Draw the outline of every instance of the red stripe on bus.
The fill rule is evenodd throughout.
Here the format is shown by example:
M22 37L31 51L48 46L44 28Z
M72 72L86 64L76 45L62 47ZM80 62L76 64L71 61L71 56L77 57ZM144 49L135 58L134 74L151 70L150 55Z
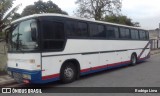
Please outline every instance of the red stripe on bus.
M125 62L121 62L110 64L105 65L101 66L94 67L92 68L82 69L81 72L87 72L91 70L96 70L105 68L114 66L118 66L118 65L130 63L132 61L123 61Z
M88 71L101 69L109 67L117 66L123 64L127 64L131 63L130 59L129 61L125 61L111 64L103 65L104 66L99 66L91 68L83 69L79 72L83 72L81 73L85 72L89 72ZM57 78L61 75L59 74L60 73L56 74L45 76L42 77L42 80L50 79ZM141 60L147 58L147 56L143 58L138 59Z
M130 61L123 61L125 62L121 62L110 64L105 65L101 66L93 67L92 70L96 70L105 68L114 66L118 66L118 65L130 63Z
M125 61L117 63L107 65L110 66L108 67L117 66L123 64L127 64L132 62L129 60L130 61Z
M50 79L59 77L59 73L57 74L56 74L45 76L42 77L42 80Z
M86 68L88 69L82 69L81 72L87 72L91 70L91 68Z
M92 70L96 70L105 68L109 65L105 65L101 66L93 67Z

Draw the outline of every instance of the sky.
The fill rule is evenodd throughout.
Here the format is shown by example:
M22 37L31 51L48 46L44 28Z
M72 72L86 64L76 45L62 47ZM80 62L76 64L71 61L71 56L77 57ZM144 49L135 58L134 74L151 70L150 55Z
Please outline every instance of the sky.
M159 27L160 19L160 0L122 0L122 10L121 12L122 14L127 16L133 20L133 22L139 22L141 27L145 29L155 29ZM74 13L77 7L77 5L75 3L76 0L50 0L54 2L53 3L57 4L60 8L68 13L69 13L70 16L74 16ZM23 5L19 8L18 13L21 13L22 11L25 7L26 6L32 4L36 1L39 1L37 0L17 0L15 1L14 2L14 6L19 5L17 4L21 4ZM42 0L45 1L49 1L47 0Z

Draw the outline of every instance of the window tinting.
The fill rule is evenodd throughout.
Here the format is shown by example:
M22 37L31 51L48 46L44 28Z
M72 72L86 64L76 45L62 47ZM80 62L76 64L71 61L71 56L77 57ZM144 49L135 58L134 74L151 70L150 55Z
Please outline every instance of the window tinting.
M88 35L87 23L80 22L74 21L67 21L66 24L67 35L70 37L87 37Z
M107 26L106 30L107 28L106 33L106 37L109 39L118 39L119 37L119 32L118 27L114 26Z
M100 34L98 32L98 28L96 24L89 24L90 36L91 37L97 37L97 34Z
M105 27L102 25L93 24L89 24L90 33L90 37L103 38L105 38Z
M76 36L77 34L76 35L77 27L77 22L73 21L68 21L67 20L66 25L67 36L72 37L72 36Z
M132 29L131 32L131 39L136 40L140 39L139 38L139 35L138 30L136 30Z
M146 32L146 40L150 39L149 38L149 34L147 30Z
M102 25L98 25L98 34L99 32L98 37L100 37L101 39L101 37L105 38L105 27Z
M77 29L78 28L76 32L76 36L81 37L87 37L88 35L88 29L87 31L88 27L87 29L87 23L79 22L78 23Z
M48 21L43 21L43 49L45 50L49 49L56 50L61 50L63 47L65 39L64 32L64 24L60 22Z
M43 32L44 38L45 39L63 39L64 37L64 31L63 33L64 30L63 23L58 22L46 21L45 21L43 25L43 30L44 34Z
M120 28L120 31L121 39L130 39L130 33L129 29L125 28Z
M144 31L139 31L141 41L142 40L146 40L146 32Z

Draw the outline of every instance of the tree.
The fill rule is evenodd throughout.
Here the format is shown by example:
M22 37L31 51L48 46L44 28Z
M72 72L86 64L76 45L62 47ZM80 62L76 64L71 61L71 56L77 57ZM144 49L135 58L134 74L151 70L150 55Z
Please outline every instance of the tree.
M130 26L140 27L139 23L137 22L132 22L132 19L128 18L127 16L121 15L108 15L110 16L105 16L105 17L104 21L114 23L122 24Z
M114 14L118 14L120 12L121 8L121 0L77 0L76 3L77 5L78 3L78 8L76 12L76 16L77 15L81 17L88 18L94 18L96 20L100 20L104 19L106 15Z
M0 33L2 30L2 28L6 27L4 26L4 22L3 17L6 12L12 7L13 1L14 0L0 0Z
M14 17L13 15L12 20L15 20L21 17L22 16L18 13L14 13Z
M57 13L64 14L68 15L68 13L62 10L55 4L51 1L44 2L40 0L36 2L34 2L34 5L29 5L25 7L21 15L24 16L35 14L44 13Z
M2 29L6 27L13 19L12 18L17 10L21 4L18 5L14 7L9 11L10 8L12 7L13 3L14 0L0 0L0 32L2 32Z

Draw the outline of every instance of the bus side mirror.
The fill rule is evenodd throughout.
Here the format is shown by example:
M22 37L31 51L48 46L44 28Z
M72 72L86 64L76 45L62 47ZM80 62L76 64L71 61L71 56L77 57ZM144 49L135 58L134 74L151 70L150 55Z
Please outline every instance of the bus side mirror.
M31 24L31 37L33 41L37 41L37 29L36 24L37 23L33 22Z

